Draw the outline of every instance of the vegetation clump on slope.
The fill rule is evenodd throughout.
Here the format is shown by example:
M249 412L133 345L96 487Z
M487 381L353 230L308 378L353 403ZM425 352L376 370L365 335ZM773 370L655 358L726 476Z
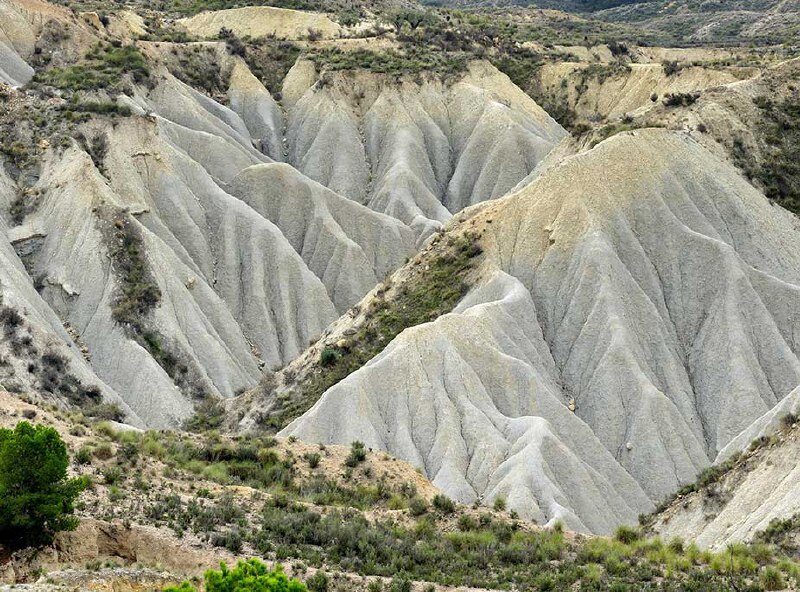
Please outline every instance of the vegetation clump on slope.
M422 72L431 72L443 75L454 75L467 70L467 56L462 53L449 54L420 46L408 46L399 51L389 50L378 52L365 49L347 51L336 48L327 48L309 52L308 57L321 69L333 71L362 69L377 73L396 75L418 74Z
M783 553L796 557L800 555L800 513L797 513L788 518L782 519L777 518L772 520L766 529L757 533L755 540L758 542L773 545Z
M159 331L151 326L150 317L161 299L161 292L150 269L145 254L146 250L141 232L135 221L124 211L106 206L98 211L104 238L118 284L117 292L112 312L112 318L125 329L129 336L146 349L153 358L182 390L197 400L205 399L207 394L204 388L193 379L190 367L169 346Z
M800 163L797 158L797 150L800 145L800 100L773 101L766 98L760 98L756 103L761 109L764 119L764 138L767 145L766 155L760 166L747 172L762 184L767 197L796 214L800 215Z
M47 85L60 89L74 91L82 91L102 89L119 89L128 75L134 83L144 83L150 76L149 68L141 52L133 45L121 45L96 43L80 63L65 67L55 67L38 72L33 83Z
M222 564L220 570L208 570L204 576L204 592L306 592L307 588L299 580L287 578L280 565L271 571L263 562L256 559L251 559L246 561L239 561L233 569L229 569L226 564ZM196 592L196 588L188 582L184 582L179 586L166 588L163 592Z
M103 402L100 389L93 385L85 385L70 371L68 359L56 350L49 347L43 348L36 343L30 331L30 327L25 317L14 307L7 304L0 297L0 326L8 357L0 355L0 379L3 389L11 391L23 391L25 386L14 378L16 374L10 356L22 361L29 377L37 381L37 386L40 391L48 396L78 407L85 415L107 419L122 419L122 413L118 406Z
M278 409L265 419L265 427L282 427L311 407L324 392L375 357L404 329L431 321L452 310L469 289L465 277L472 268L481 252L475 235L467 233L457 238L452 238L417 265L424 265L426 272L416 274L413 280L402 283L387 296L391 284L384 283L378 290L366 313L366 320L345 343L326 347L321 351L318 371L294 386L288 395L280 399Z

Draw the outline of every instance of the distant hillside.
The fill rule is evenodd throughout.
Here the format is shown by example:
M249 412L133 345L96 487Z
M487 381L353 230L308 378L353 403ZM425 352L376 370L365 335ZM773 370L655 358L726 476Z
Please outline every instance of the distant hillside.
M743 41L770 44L786 43L796 44L800 30L800 10L797 3L784 2L780 0L747 0L694 2L687 0L672 1L656 0L642 3L616 2L616 6L595 14L596 18L618 23L635 24L642 27L667 33L684 42L709 42L722 43Z
M592 20L635 27L642 33L655 34L664 43L684 45L713 44L717 45L732 44L740 45L754 43L765 45L787 44L794 45L800 36L800 11L796 2L787 2L779 0L735 0L731 1L711 0L700 2L688 0L508 0L428 0L423 3L447 6L472 7L522 6L543 9L553 9L590 16Z
M590 12L612 8L625 5L636 4L640 0L535 0L529 5L541 8L555 9L567 11Z

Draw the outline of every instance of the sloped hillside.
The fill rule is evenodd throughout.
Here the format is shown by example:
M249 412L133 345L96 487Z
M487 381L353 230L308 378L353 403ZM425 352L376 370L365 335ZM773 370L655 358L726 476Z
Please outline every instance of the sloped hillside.
M476 63L455 79L396 77L377 74L325 73L301 60L287 78L285 104L279 103L225 43L142 42L124 45L111 27L87 13L79 16L44 3L3 0L0 5L10 17L4 31L17 57L39 67L26 92L10 90L5 96L3 197L6 244L17 252L0 281L23 317L30 308L45 316L25 320L42 331L57 331L59 345L79 367L89 363L92 371L73 370L86 389L98 389L137 425L171 427L191 416L197 404L226 398L259 384L263 371L286 365L332 322L397 267L441 224L464 205L498 197L530 173L566 132L504 76L486 63ZM12 288L25 279L8 274L23 268L35 290ZM18 381L18 387L43 385L39 376ZM26 352L16 352L22 367Z
M762 67L756 76L720 85L679 90L675 88L662 94L653 94L653 100L616 118L609 117L609 121L584 136L584 141L590 145L619 131L654 125L689 131L695 139L711 150L733 162L753 184L761 188L769 199L796 213L800 212L800 172L793 159L794 149L800 135L796 116L800 103L797 81L800 74L800 59L792 58ZM677 71L667 78L679 81L686 70L695 70L685 66L686 62L677 61L673 64Z
M225 523L223 544L337 565L346 572L383 577L403 570L438 584L556 588L583 583L636 585L639 568L666 582L677 562L679 580L719 583L718 556L666 548L659 542L607 541L622 567L562 540L561 528L603 536L647 513L776 423L776 413L793 404L800 381L796 313L800 300L800 242L798 165L798 63L790 47L742 49L652 48L630 42L629 31L554 11L369 10L360 3L331 14L219 2L207 13L197 2L131 3L120 9L84 0L59 7L40 0L0 0L0 387L56 408L115 423L105 438L142 453L163 447L159 461L228 486L268 482L269 494L308 494L304 484L282 482L288 467L243 445L229 462L205 453L221 429L265 443L276 430L306 456L321 446L366 443L366 448L402 459L451 498L514 512L499 526L446 523L461 534L446 539L403 513L401 527L310 514L295 505L269 510L263 538L244 517L239 540ZM675 511L670 528L708 543L747 540L796 509L793 464L769 456L734 492L718 523L703 510ZM207 434L145 434L127 429L182 427ZM415 497L399 489L380 499L409 509ZM553 529L517 536L519 517ZM353 547L337 548L343 522L357 531ZM782 3L778 28L791 32L791 7ZM193 525L195 507L179 501L178 515ZM784 482L766 503L764 480ZM772 560L763 558L746 576L754 581ZM469 566L452 564L459 552L471 553ZM150 519L133 503L126 508L140 520ZM315 546L340 550L321 557ZM558 574L542 573L558 560Z
M466 206L503 195L535 167L567 133L534 102L493 67L483 62L473 62L465 76L449 85L435 79L388 84L385 76L328 73L319 84L313 66L301 60L287 76L289 111L287 134L290 162L302 172L343 195L402 220L424 236Z
M695 477L744 428L783 399L798 383L799 371L793 318L800 267L796 218L772 205L734 169L683 135L657 130L619 134L591 150L562 161L513 195L481 208L456 227L478 231L485 252L481 278L452 314L403 332L379 356L326 392L317 404L282 432L313 441L346 442L358 438L423 467L434 483L462 501L508 496L509 506L542 522L561 519L574 529L608 533L616 523L629 521Z
M406 463L356 444L346 447L312 445L289 438L253 437L231 438L214 433L200 435L176 431L138 431L122 425L93 421L78 413L32 404L0 391L0 428L12 427L22 420L56 428L68 447L72 461L68 471L93 483L76 501L77 529L58 533L52 545L8 553L0 546L0 590L7 592L23 590L57 592L84 590L112 592L162 589L185 579L195 581L205 569L255 556L273 565L281 564L291 576L305 582L311 591L364 592L407 590L418 592L491 592L510 589L637 588L647 579L670 589L760 590L776 582L790 582L800 577L800 565L770 547L739 545L734 554L702 551L694 544L643 537L633 528L620 529L613 539L575 535L558 526L547 530L523 520L502 508L472 508L453 503Z
M772 43L790 42L796 38L800 25L800 11L794 2L782 0L737 0L722 2L692 2L688 0L670 1L654 0L634 3L623 3L594 14L596 18L667 32L677 40L692 43L724 43L747 42Z
M239 36L259 37L272 36L282 39L298 39L308 37L310 33L329 38L340 36L342 28L323 14L263 6L250 7L204 12L179 22L189 33L202 37L216 37L223 28L228 30Z
M684 488L667 504L645 522L648 528L664 537L677 536L690 538L706 548L721 549L732 543L744 541L764 542L777 545L787 552L797 554L800 531L800 484L797 461L799 452L797 414L800 409L798 391L797 388L777 406L758 419L720 452L713 467L704 472L698 482Z

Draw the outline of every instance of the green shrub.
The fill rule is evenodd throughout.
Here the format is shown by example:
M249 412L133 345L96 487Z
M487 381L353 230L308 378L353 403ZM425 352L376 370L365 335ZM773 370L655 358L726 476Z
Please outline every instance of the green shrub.
M135 83L143 83L149 78L150 72L145 59L136 46L132 45L116 47L112 44L98 43L87 53L83 62L78 64L62 68L54 68L37 73L34 81L61 89L75 91L80 91L117 88L122 82L125 75L129 75Z
M364 443L359 441L354 441L351 445L351 449L349 454L345 461L346 466L351 467L355 467L366 459L366 451Z
M83 406L82 409L83 413L88 417L110 421L122 422L125 418L125 414L117 403L111 403L103 402Z
M323 366L331 366L336 363L340 355L337 349L328 347L323 349L320 355L320 364Z
M622 525L617 528L614 536L615 540L625 544L631 544L640 539L641 535L638 529L628 526Z
M393 578L390 589L391 592L411 592L412 588L412 583L406 576L400 576Z
M67 479L68 457L66 447L55 429L43 426L34 426L24 421L17 424L14 430L0 428L0 544L14 547L49 543L57 531L74 529L78 520L72 516L74 501L86 485L85 479Z
M115 485L123 480L123 474L121 468L117 466L107 467L103 472L103 475L105 484L110 485Z
M506 500L503 496L498 496L494 501L493 506L494 510L499 511L505 511L507 506Z
M418 496L414 496L409 503L409 510L412 516L420 516L424 514L428 511L428 504L424 498Z
M662 64L663 69L666 76L672 76L678 73L683 67L683 66L676 61L664 60Z
M223 423L225 419L225 408L221 401L215 397L208 397L196 404L194 413L185 423L183 427L189 431L198 432L203 432L218 429Z
M317 571L314 575L307 579L306 584L310 592L327 592L329 588L329 580L326 574L321 571Z
M75 460L78 464L85 465L91 463L92 456L92 452L91 448L87 446L84 446L79 449L75 455Z
M208 570L204 576L204 586L205 592L306 592L307 588L298 580L288 578L279 564L274 570L269 570L265 564L257 559L251 559L247 561L239 561L233 569L229 569L225 563L221 564L220 570ZM167 587L163 592L196 592L196 588L188 582L183 582L179 587Z
M93 449L93 453L95 457L101 460L108 460L114 456L114 450L112 446L108 443L103 443Z
M433 506L440 512L446 514L452 514L455 510L455 503L448 497L442 494L437 494L433 499Z
M785 589L786 585L782 573L774 567L768 566L761 575L760 581L765 590L772 591Z
M670 93L666 94L663 100L663 104L668 107L689 106L695 103L701 95L696 92L691 93Z

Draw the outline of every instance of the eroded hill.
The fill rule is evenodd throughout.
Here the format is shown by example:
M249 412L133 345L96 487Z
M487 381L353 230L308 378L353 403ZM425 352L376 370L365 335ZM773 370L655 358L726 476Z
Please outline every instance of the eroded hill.
M447 495L463 503L506 505L516 516L558 529L606 535L648 513L702 473L787 404L800 381L796 335L800 256L797 210L799 172L791 157L797 134L798 74L791 47L691 49L655 48L607 39L622 30L550 11L466 12L364 5L357 18L260 6L215 10L134 4L122 11L75 3L73 11L37 0L0 0L2 167L0 171L2 387L36 400L138 428L224 429L258 441L274 430L308 445L348 445L357 440L406 461ZM436 564L471 546L469 533L440 549L429 532L434 560L413 573L417 580L478 586L547 585L541 572L508 571L501 557L491 580L471 571L450 577ZM709 545L754 538L773 519L787 519L797 511L794 490L786 490L776 511L726 512L735 533L676 517L682 533ZM191 451L172 463L229 485L251 483L277 462L237 458L248 466L212 467ZM538 555L542 562L567 558L556 584L589 578L588 556L558 540L558 556ZM365 576L412 570L386 555L365 567L345 553L339 568ZM269 531L302 558L337 539L334 520L323 543ZM473 535L488 545L515 542L492 528ZM184 449L207 437L175 433L168 445ZM651 543L620 550L635 569ZM408 558L420 526L397 535ZM765 490L759 476L741 497L749 501ZM548 534L520 541L529 548L551 543ZM275 522L317 517L276 511ZM145 446L151 437L134 431L131 444ZM240 543L260 549L253 530ZM183 499L176 511L194 525ZM685 577L716 578L702 569ZM236 539L225 524L220 541Z

